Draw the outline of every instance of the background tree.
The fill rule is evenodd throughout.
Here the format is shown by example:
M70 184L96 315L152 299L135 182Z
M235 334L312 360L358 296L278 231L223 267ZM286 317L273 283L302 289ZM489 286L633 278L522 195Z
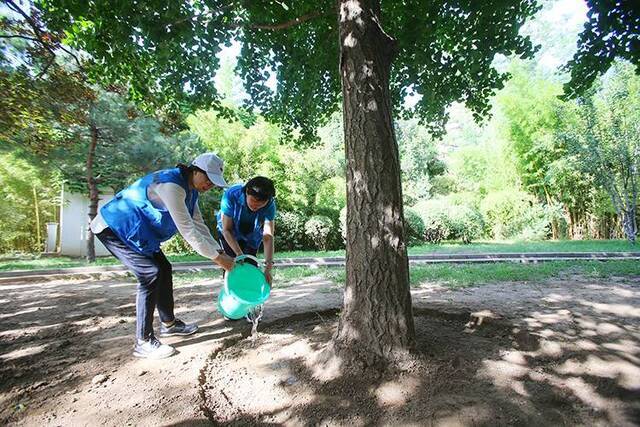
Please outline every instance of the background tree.
M594 182L606 190L616 211L622 220L624 232L628 240L634 244L638 233L637 216L638 193L640 185L640 80L629 63L617 63L604 78L601 87L596 89L587 97L580 99L575 103L567 105L563 129L559 136L567 143L583 170L594 178ZM567 118L572 114L573 120Z
M513 76L497 98L497 104L505 118L502 123L515 155L517 169L525 189L551 208L559 204L563 206L567 216L571 236L578 236L585 220L591 195L592 182L570 158L565 143L554 137L562 119L557 112L563 107L558 97L563 91L559 84L545 78L532 68L532 64L513 61L510 70ZM555 240L560 237L558 218L552 218L552 236Z
M0 89L5 95L0 102L0 107L6 112L0 120L0 139L7 143L4 148L29 158L42 169L57 170L69 186L76 191L87 193L90 201L88 223L96 216L101 188L120 189L134 178L157 168L172 166L177 161L188 161L200 152L201 145L193 136L177 134L174 138L164 134L168 127L137 110L116 92L109 92L87 82L84 68L74 51L63 46L58 35L49 31L42 22L37 9L29 9L19 2L7 1L8 12L0 21L0 40L3 45L0 58ZM95 259L94 235L88 230L87 257L92 263ZM37 235L41 227L36 226Z
M52 171L35 166L17 152L0 153L0 253L15 252L41 252L43 248L43 239L46 222L58 221L58 211L61 179L58 174Z
M88 190L89 198L88 222L96 216L101 190L108 188L118 191L136 179L153 171L175 166L177 162L188 162L203 151L202 146L195 136L186 134L171 136L162 133L160 122L154 118L146 116L116 93L99 91L95 100L88 107L86 123L71 129L76 143L72 146L64 149L58 148L51 151L50 157L56 161L68 185L77 191ZM95 248L93 236L89 229L87 243L87 257L92 263L95 259Z

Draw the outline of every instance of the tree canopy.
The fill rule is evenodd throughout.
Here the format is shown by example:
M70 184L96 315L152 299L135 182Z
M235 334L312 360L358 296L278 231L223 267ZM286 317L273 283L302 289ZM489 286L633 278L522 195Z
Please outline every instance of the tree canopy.
M611 66L616 58L625 59L636 65L636 73L640 74L640 5L637 1L587 0L588 8L588 20L578 42L578 50L572 60L564 67L571 72L571 79L564 87L565 93L568 97L573 98L586 92L598 77L604 74Z
M219 97L212 80L219 63L217 55L222 45L238 39L242 44L238 68L250 96L247 102L271 118L310 134L336 110L340 93L338 23L345 15L358 10L338 10L336 2L297 1L290 5L278 2L239 2L205 1L168 3L155 1L110 3L61 0L40 0L35 3L42 11L47 28L76 49L89 52L95 60L92 76L101 81L128 85L133 98L172 103L178 107L219 105ZM463 101L474 113L483 114L489 110L488 97L503 85L508 74L496 71L491 65L495 54L528 56L535 50L528 38L518 35L518 28L539 8L533 0L479 2L414 1L382 2L380 15L386 30L397 39L397 54L390 83L394 109L406 113L416 113L434 128L441 130L446 116L446 108L452 101ZM423 95L415 106L407 111L402 100L411 93ZM267 84L273 73L277 77L275 91Z

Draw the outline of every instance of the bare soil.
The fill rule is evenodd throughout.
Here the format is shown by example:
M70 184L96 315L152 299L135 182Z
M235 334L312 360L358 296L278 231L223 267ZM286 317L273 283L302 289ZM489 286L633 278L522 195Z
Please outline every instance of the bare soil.
M201 325L198 335L162 340L177 347L179 354L163 361L140 360L131 356L135 318L135 285L130 278L113 276L95 279L2 284L0 298L0 425L206 425L212 423L238 425L591 425L615 426L640 425L640 277L599 280L573 276L535 283L503 283L453 290L427 283L413 291L418 348L413 363L392 374L342 372L340 368L317 364L316 358L334 330L342 297L340 290L319 278L303 279L291 287L273 289L257 337L250 337L250 325L244 322L225 322L214 309L220 280L201 280L175 290L178 317Z

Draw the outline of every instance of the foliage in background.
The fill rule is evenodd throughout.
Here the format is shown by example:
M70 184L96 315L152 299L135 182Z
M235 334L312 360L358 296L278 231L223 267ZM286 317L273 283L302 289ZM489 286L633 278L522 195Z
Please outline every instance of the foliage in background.
M52 222L57 220L57 206L59 205L60 181L59 177L45 172L22 159L16 153L0 154L0 253L15 252L42 252L47 221Z
M404 210L405 220L405 230L406 236L408 240L408 244L412 246L420 244L425 241L425 227L424 222L420 215L411 208L407 208Z
M563 123L564 127L558 130L558 138L567 144L582 171L592 177L593 181L610 196L613 207L622 221L624 231L628 241L635 242L638 232L638 194L640 190L640 78L629 63L616 63L592 93L566 106L565 117L573 116L573 120L566 119Z
M305 234L313 248L318 250L325 251L331 249L331 238L332 232L335 228L333 221L329 217L321 215L314 215L306 221L304 226Z

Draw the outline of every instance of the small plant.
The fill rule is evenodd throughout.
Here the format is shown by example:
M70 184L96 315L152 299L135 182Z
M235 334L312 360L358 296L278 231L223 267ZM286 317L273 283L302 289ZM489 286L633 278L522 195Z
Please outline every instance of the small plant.
M304 248L304 237L305 235L304 220L303 216L299 213L294 211L278 211L276 218L277 229L276 248L278 250L286 250L288 251L302 249Z

